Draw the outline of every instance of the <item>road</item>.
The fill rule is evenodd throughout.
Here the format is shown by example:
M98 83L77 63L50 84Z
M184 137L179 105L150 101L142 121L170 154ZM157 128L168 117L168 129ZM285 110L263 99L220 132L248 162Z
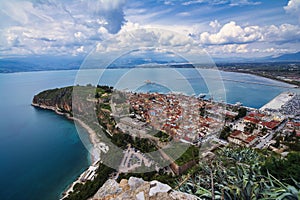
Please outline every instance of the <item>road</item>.
M267 136L268 137L262 138L261 138L259 143L255 146L255 148L262 149L267 146L269 145L270 140L272 140L276 132L280 132L278 131L282 130L286 123L286 120L284 120L279 126L278 128L270 132Z

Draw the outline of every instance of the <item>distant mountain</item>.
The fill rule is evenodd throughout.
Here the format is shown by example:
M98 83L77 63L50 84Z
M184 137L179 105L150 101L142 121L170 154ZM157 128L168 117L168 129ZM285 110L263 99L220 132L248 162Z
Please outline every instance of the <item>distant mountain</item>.
M217 63L254 63L273 62L300 62L300 52L298 52L296 53L285 54L278 56L271 56L255 58L256 57L251 58L235 57L226 58L222 58L214 57L213 60Z
M271 60L276 61L295 61L300 62L300 52L295 52L297 53L284 54L280 56L276 57L275 57Z
M0 59L0 73L24 72L31 71L37 71L58 70L62 70L79 69L80 66L83 60L83 58L79 57L67 57L59 56L61 57L37 56L32 56L30 57L24 57L4 58Z
M0 73L24 72L31 71L63 70L79 69L85 57L61 56L51 56L53 57L45 56L32 56L29 57L0 58ZM134 57L125 58L117 60L107 68L121 68L148 67L150 66L165 67L163 66L176 68L181 67L192 67L188 64L184 64L184 60L175 59L167 54L165 59L162 55L149 55L153 59L148 59L144 56ZM257 58L230 57L222 58L214 57L213 59L215 63L219 64L242 63L260 63L291 62L300 62L300 52L295 53L285 54L278 56L272 56ZM99 63L98 60L89 60L89 68L98 68Z

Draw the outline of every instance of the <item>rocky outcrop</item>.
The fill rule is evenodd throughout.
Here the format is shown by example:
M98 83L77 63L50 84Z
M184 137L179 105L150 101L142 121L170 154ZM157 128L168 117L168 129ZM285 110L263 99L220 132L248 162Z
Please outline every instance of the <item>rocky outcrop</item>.
M66 87L64 88L48 90L42 92L34 96L32 103L33 106L54 110L60 112L67 113L71 113L72 111L72 92L73 88L71 87Z
M124 200L122 199L131 200L189 200L194 200L198 199L197 197L192 195L173 190L169 185L160 182L155 180L150 182L145 181L140 178L130 177L129 180L123 179L118 183L112 179L107 180L101 188L97 192L91 200Z

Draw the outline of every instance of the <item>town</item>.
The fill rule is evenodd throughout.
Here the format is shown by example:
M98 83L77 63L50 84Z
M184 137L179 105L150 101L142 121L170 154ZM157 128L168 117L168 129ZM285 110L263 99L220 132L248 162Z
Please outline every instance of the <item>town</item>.
M281 94L260 109L246 108L239 104L232 105L208 100L195 96L188 96L181 94L139 93L129 92L125 92L121 95L116 93L115 100L122 96L123 101L112 101L111 105L114 111L112 115L119 117L117 126L124 132L130 133L133 137L147 137L157 142L157 138L152 136L153 130L161 131L166 135L164 139L167 141L171 139L177 141L200 147L206 140L212 140L216 141L221 145L233 145L242 146L260 149L268 149L285 156L289 150L294 150L298 147L297 142L300 136L299 101L299 95L291 92L285 92Z
M189 96L179 93L140 93L118 90L108 86L96 86L88 85L49 90L34 96L33 105L45 109L53 110L58 113L72 119L87 130L93 145L93 163L64 193L62 199L72 197L82 192L91 193L99 188L96 184L102 184L109 178L119 181L134 175L147 180L157 179L174 187L186 187L189 181L195 181L192 174L199 173L203 176L207 176L205 186L210 187L211 173L206 168L215 166L214 170L221 170L216 175L223 170L241 170L235 163L250 163L239 166L249 169L253 163L259 164L256 174L264 173L269 180L266 184L273 184L274 177L269 176L268 171L282 179L287 177L287 170L283 170L277 173L278 169L273 167L284 165L284 169L293 170L297 173L297 156L300 149L299 144L300 106L299 101L300 97L296 90L284 92L259 109L242 106L240 103L232 104L206 99L201 95L193 95ZM75 100L72 108L64 98L70 98L69 93L75 90L84 91L80 97L80 103ZM48 96L54 97L50 101ZM93 111L97 114L92 117Z

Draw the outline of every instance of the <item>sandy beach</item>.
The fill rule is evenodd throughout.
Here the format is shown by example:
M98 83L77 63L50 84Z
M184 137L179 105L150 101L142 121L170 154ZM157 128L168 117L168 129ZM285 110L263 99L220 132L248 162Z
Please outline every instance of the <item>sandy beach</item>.
M100 140L96 132L86 124L84 122L77 118L72 117L72 119L87 131L89 135L89 139L92 145L93 145L93 149L90 151L91 157L93 163L99 160L100 158L100 152L98 148L97 149L97 144L101 143L100 142Z

